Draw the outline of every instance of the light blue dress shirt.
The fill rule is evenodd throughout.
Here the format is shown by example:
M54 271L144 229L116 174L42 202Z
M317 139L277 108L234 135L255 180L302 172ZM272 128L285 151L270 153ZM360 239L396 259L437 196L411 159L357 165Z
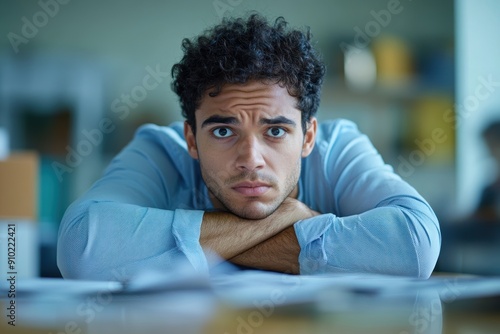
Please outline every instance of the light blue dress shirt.
M204 212L213 208L197 162L189 156L183 134L183 123L177 122L168 127L145 125L138 130L133 140L113 160L102 177L82 196L67 209L60 226L58 244L58 265L63 276L69 278L110 280L132 276L144 270L169 270L178 259L187 259L196 270L206 273L210 266L199 242L200 229ZM359 132L352 122L340 119L319 124L316 144L310 156L303 159L298 199L323 215L296 222L294 226L300 247L299 261L301 274L317 274L337 272L378 273L426 278L431 274L439 254L441 239L438 221L433 211L416 190L394 173L392 167L386 165L367 137Z

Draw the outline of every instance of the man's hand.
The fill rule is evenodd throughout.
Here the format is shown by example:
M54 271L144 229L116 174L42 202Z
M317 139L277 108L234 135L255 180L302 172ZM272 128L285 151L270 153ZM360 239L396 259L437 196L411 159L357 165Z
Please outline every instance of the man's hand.
M300 250L292 225L297 221L313 217L320 214L294 198L288 198L269 216L260 220L248 220L227 212L205 212L201 228L200 243L205 250L214 252L223 258L238 264L250 266L263 269L292 272L298 272L298 254Z

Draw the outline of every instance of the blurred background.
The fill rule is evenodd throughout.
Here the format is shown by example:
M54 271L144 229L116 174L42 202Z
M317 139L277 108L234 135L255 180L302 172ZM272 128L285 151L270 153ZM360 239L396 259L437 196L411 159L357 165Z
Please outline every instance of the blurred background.
M282 15L294 27L309 27L328 67L318 119L342 118L353 120L371 139L385 160L426 198L439 216L443 231L443 249L437 270L500 275L500 260L493 259L499 247L498 219L500 200L495 153L498 158L498 127L488 132L495 134L486 140L482 131L500 117L500 41L496 32L500 31L500 2L493 0L398 0L348 0L274 1L252 0L122 1L72 0L0 1L0 160L0 218L5 222L16 220L27 232L21 255L28 258L34 253L36 261L25 261L33 269L25 275L59 276L54 259L58 225L66 207L95 181L109 162L131 138L138 125L149 122L166 125L182 119L176 96L170 90L170 69L182 56L180 46L183 38L195 36L224 17L244 15L254 9L272 19ZM35 175L35 182L25 182L19 200L13 195L29 177ZM21 162L30 167L22 174ZM478 210L481 202L489 207Z

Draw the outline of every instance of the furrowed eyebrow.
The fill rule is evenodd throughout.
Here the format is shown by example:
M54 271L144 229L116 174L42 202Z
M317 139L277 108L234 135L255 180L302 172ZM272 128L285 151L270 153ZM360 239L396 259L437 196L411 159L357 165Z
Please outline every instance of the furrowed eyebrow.
M283 124L292 125L290 126L296 127L296 122L286 117L282 116L277 116L279 117L268 119L269 118L264 118L259 121L259 123L267 125L276 125Z
M205 120L201 125L201 129L202 128L211 124L237 124L238 122L238 120L234 117L228 117L217 115L213 115Z

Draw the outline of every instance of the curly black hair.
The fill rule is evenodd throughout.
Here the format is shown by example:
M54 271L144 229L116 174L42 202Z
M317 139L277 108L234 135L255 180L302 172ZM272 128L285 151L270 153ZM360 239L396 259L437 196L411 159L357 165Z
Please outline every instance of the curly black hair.
M288 24L283 17L278 17L272 25L260 14L253 14L246 18L224 18L222 23L206 31L194 40L184 39L182 43L183 59L172 67L172 89L179 97L182 113L194 133L196 129L195 112L208 89L212 89L208 96L217 96L225 83L242 84L252 80L275 83L287 88L288 92L297 99L297 107L302 113L302 128L305 133L307 123L316 112L319 106L321 89L325 72L325 66L311 43L311 36L309 28L304 31L287 29Z

